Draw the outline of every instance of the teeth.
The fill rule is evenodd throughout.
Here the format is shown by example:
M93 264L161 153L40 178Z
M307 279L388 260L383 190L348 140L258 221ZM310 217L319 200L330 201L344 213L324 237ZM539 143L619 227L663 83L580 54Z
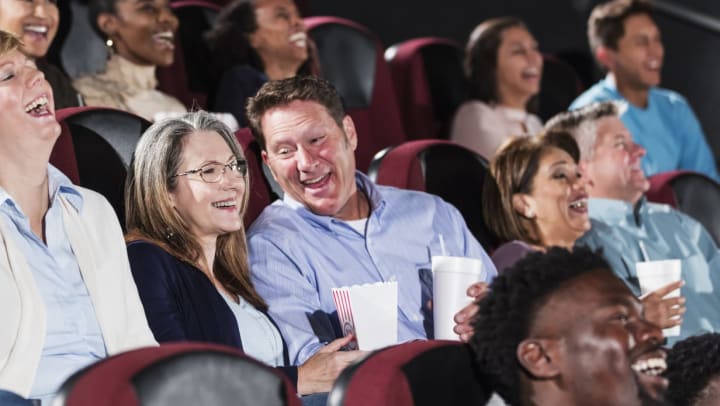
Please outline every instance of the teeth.
M320 182L323 178L324 180L325 175L323 175L314 179L310 179L308 180L302 181L303 184L308 185L309 185Z
M235 206L235 201L233 200L229 200L231 201L216 202L211 204L215 207L218 208L227 207L231 207Z
M569 207L575 209L585 208L587 205L587 200L588 199L584 198L573 202L572 201Z
M42 34L46 34L48 30L48 26L34 25L26 25L24 28L25 30L33 32Z
M25 112L28 113L34 110L36 110L47 105L48 104L48 100L46 96L42 96L34 100L27 105L25 107Z
M651 359L643 360L639 361L632 365L632 369L636 372L652 376L657 376L661 374L666 370L667 366L665 359L661 358L653 358Z
M307 39L307 34L304 32L299 32L292 34L289 38L289 39L291 42L300 41L306 41Z
M166 32L161 32L153 35L155 36L152 36L157 39L165 40L169 41L173 41L174 37L174 35L172 31L164 31Z
M648 65L651 69L658 69L660 66L660 61L658 60L653 60L649 62Z

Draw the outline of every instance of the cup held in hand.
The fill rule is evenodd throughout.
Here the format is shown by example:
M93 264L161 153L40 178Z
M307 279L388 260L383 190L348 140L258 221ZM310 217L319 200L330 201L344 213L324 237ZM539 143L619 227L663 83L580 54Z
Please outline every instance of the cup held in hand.
M474 283L486 280L486 272L480 259L464 257L440 256L432 256L433 285L433 303L434 339L459 340L459 336L453 331L455 324L454 315L463 308L471 303L473 299L467 295L467 289Z
M636 263L636 270L641 290L641 295L643 296L671 283L682 279L681 266L681 261L678 259L670 259L668 260L663 260L639 262ZM680 326L677 326L662 330L666 337L680 336ZM676 297L680 296L680 288L667 294L665 297Z

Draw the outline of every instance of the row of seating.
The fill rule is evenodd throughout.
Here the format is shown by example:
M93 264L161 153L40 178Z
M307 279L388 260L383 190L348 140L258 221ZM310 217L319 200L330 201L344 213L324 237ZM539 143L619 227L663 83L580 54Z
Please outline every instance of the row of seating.
M148 404L181 406L210 405L298 406L302 403L295 395L292 383L275 369L266 366L233 348L211 344L185 342L135 350L113 356L91 365L75 373L60 388L57 400L52 404L62 406L121 406ZM467 345L450 341L431 340L406 343L375 351L342 372L329 394L328 406L415 406L446 404L483 405L490 397L490 392L483 384L482 376L475 366L472 350Z

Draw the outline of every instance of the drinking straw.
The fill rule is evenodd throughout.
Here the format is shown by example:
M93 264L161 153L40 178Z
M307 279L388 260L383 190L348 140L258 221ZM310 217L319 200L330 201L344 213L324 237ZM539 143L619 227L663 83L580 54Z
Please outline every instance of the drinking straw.
M645 246L644 242L641 240L638 242L640 249L643 259L644 262L650 261L650 257Z
M447 256L447 253L445 244L444 239L442 234L439 234L439 239L441 250L441 252L443 256Z

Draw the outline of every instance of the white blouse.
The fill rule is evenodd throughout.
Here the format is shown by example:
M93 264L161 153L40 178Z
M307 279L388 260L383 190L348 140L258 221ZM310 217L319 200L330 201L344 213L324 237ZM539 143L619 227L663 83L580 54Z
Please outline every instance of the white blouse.
M254 358L266 364L274 367L284 365L283 348L283 343L279 332L275 326L266 315L247 302L242 298L238 296L239 304L232 301L226 294L219 292L233 312L237 322L244 352Z
M451 133L451 140L477 152L488 160L492 158L501 145L509 138L519 135L535 135L544 128L540 118L523 110L496 105L492 106L477 100L472 100L464 103L460 106L453 119Z

